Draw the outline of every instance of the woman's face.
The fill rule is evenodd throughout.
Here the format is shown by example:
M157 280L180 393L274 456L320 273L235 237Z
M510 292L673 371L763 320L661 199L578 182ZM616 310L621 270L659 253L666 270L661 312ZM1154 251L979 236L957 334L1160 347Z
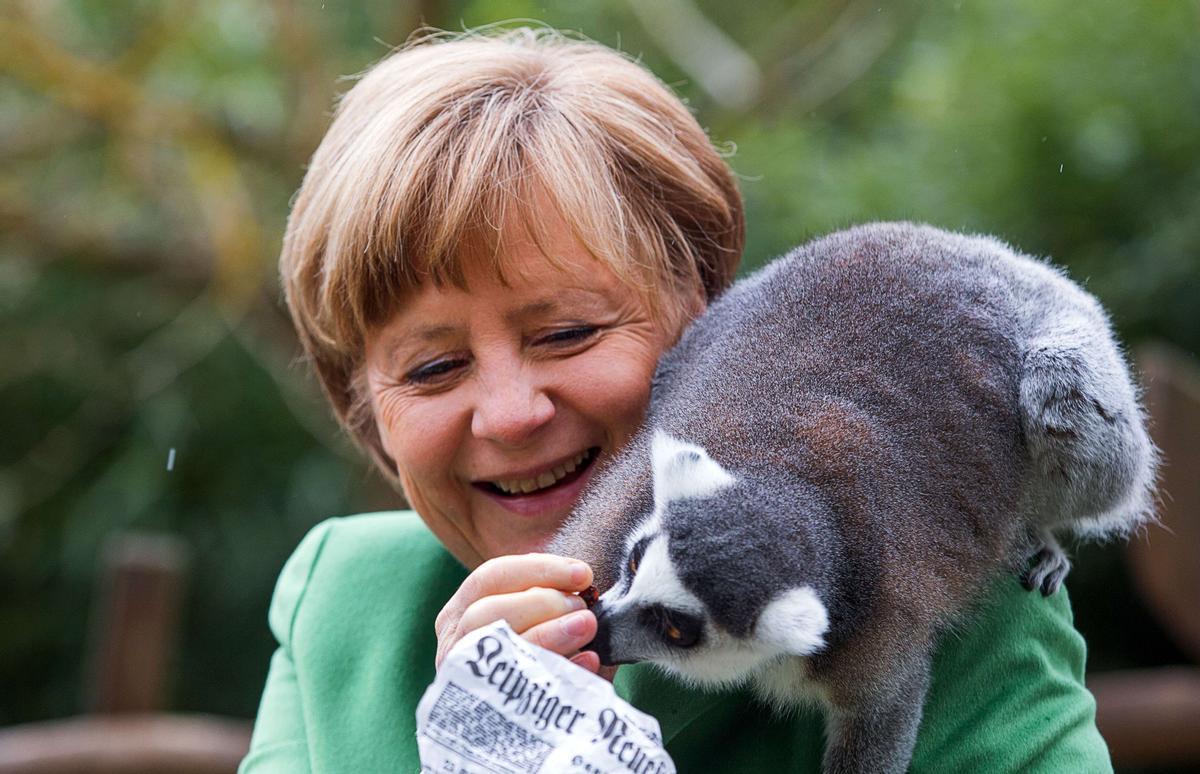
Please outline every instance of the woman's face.
M503 255L506 286L485 269L466 271L466 288L423 286L405 300L397 314L367 339L366 364L371 400L383 447L395 462L406 497L445 546L471 568L489 557L542 550L572 509L600 457L619 449L638 427L648 402L651 380L658 358L677 339L678 326L654 321L641 296L590 256L565 226L548 229L544 247L562 267L555 267L530 239L513 240Z

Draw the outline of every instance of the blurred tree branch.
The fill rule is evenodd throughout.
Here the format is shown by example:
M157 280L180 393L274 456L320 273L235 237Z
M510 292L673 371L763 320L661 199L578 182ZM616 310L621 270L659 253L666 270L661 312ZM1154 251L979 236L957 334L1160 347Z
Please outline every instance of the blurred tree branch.
M817 110L833 100L866 75L899 38L900 34L915 17L915 8L905 2L884 6L865 0L852 0L848 2L829 4L828 9L839 8L833 17L818 11L798 16L797 26L812 19L823 20L818 34L810 37L806 43L789 51L783 47L783 37L773 44L773 56L764 74L763 85L754 108L757 112L777 112L784 109L804 114Z
M756 102L761 84L761 74L758 64L728 35L708 19L692 0L658 0L652 3L629 0L629 6L649 34L658 41L664 52L685 72L720 106L727 109L742 109Z
M119 131L128 131L141 105L141 95L134 85L110 69L71 55L43 34L13 5L6 14L0 14L0 68L72 109L91 117Z
M361 465L365 457L355 452L353 443L333 421L327 404L317 389L312 389L312 380L296 378L294 371L308 366L301 360L285 358L282 353L287 350L278 343L285 340L291 346L296 340L289 320L276 320L273 315L259 314L249 316L230 330L241 347L259 363L274 383L278 396L297 423L315 441L353 465Z
M685 72L725 111L759 115L785 111L805 114L822 108L863 78L900 37L916 15L917 9L907 1L883 6L864 0L839 0L799 4L772 27L773 32L748 51L707 18L692 0L666 0L652 4L628 0L630 9L668 57Z
M283 146L286 150L284 156L289 164L299 164L310 155L323 134L328 122L328 108L332 94L329 75L333 68L326 52L328 50L317 31L318 26L310 8L293 0L270 0L277 24L275 45L293 100L292 117Z
M119 163L105 166L99 196L107 183L135 182L146 216L158 224L157 236L130 237L128 226L86 210L64 216L63 204L50 211L29 186L0 180L0 226L7 236L36 247L29 256L38 263L66 261L122 272L134 271L194 300L109 367L70 414L43 432L15 463L0 471L0 480L19 482L21 509L26 514L55 496L125 435L140 406L172 385L231 335L275 383L282 401L301 427L323 446L360 463L332 423L319 422L309 394L298 391L283 353L296 347L291 328L247 312L256 307L277 307L264 291L272 287L261 220L243 168L246 159L289 178L316 145L327 124L337 62L315 9L289 0L272 0L273 34L268 48L286 85L287 114L281 135L271 137L233 127L218 117L148 88L147 72L186 35L199 6L194 0L178 0L154 6L138 20L138 32L120 53L104 61L75 54L49 34L50 13L16 4L0 12L0 72L24 85L43 105L34 118L48 131L20 130L20 144L7 143L0 153L30 169L60 152L64 144L100 141L102 157ZM418 20L443 23L446 5L438 0L418 0L400 13L406 36ZM34 358L5 382L29 377L46 359Z
M133 44L114 62L115 70L129 77L144 73L153 63L155 59L176 39L175 30L186 29L188 20L194 15L197 9L197 0L171 0L156 4L153 8L156 12L150 20L142 25Z
M70 108L100 122L112 132L116 142L138 145L171 142L184 157L189 189L195 191L195 199L208 224L212 288L221 304L235 314L255 293L262 279L263 239L239 170L235 151L203 116L174 104L149 98L129 76L117 67L89 61L70 54L35 27L29 19L18 12L0 16L0 67ZM134 47L141 53L123 60L126 67L146 67L153 49L162 42ZM114 254L116 250L92 250L93 255ZM153 29L167 23L165 11ZM15 209L10 201L5 209Z
M21 497L26 513L53 496L91 460L118 441L121 435L118 429L128 423L133 408L164 390L189 369L204 359L229 333L228 327L206 294L193 301L167 324L125 354L106 371L104 380L94 384L88 396L70 416L50 429L12 465L0 470L0 478L27 483Z
M97 267L156 274L164 283L178 285L180 289L201 287L211 274L205 267L207 256L187 243L177 245L169 259L164 257L161 245L125 241L98 227L81 227L77 221L48 223L41 209L0 187L0 229L8 238L17 237L28 243L38 245L39 249L29 255L37 262L48 263L66 259Z
M167 244L134 246L102 228L87 230L44 221L41 206L23 199L7 185L0 190L0 222L7 232L24 236L39 247L39 257L56 254L126 269L134 266L158 278L171 277L200 282L201 295L168 323L123 356L69 418L48 430L15 464L0 474L25 485L22 501L25 513L51 497L91 459L113 444L139 403L165 389L216 347L256 299L265 279L264 240L234 147L210 119L180 105L149 94L136 81L191 9L191 2L167 4L122 58L108 63L92 61L67 52L15 6L0 17L0 68L44 96L106 128L111 144L139 162L130 169L153 201L157 195L156 179L167 179L172 187L188 192L205 225L205 244L186 245L166 259ZM165 146L176 153L182 164L165 166L144 151ZM195 216L191 210L173 214L182 224ZM156 170L140 169L146 159Z

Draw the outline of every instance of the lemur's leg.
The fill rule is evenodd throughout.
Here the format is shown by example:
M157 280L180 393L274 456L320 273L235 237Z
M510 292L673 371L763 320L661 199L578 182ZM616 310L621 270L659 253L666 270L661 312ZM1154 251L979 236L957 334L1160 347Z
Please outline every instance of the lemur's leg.
M908 770L929 684L929 657L925 656L905 673L888 675L877 693L865 694L851 706L831 707L827 731L827 741L822 770L825 774L901 774Z
M1040 589L1043 596L1049 596L1057 592L1071 567L1070 561L1054 536L1048 529L1039 530L1039 540L1030 559L1031 563L1023 577L1023 582L1027 590Z

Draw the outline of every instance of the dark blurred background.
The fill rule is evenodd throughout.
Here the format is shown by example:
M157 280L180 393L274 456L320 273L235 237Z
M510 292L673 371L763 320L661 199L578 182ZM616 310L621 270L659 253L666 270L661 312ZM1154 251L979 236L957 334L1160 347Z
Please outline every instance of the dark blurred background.
M687 99L718 144L730 147L748 207L747 271L801 241L838 227L874 219L911 219L998 235L1026 252L1054 258L1108 306L1125 343L1167 342L1181 370L1200 348L1200 4L1188 2L1002 0L870 3L836 0L659 0L449 0L322 2L315 0L4 0L0 5L0 727L68 716L87 709L94 681L100 569L111 535L133 531L176 536L185 569L166 702L172 711L252 718L272 649L265 609L282 562L308 528L325 517L402 505L339 433L304 367L281 301L274 268L289 202L349 75L363 70L424 22L450 30L522 17L573 30L638 57ZM1141 598L1123 546L1079 548L1070 588L1093 672L1187 663L1195 659Z

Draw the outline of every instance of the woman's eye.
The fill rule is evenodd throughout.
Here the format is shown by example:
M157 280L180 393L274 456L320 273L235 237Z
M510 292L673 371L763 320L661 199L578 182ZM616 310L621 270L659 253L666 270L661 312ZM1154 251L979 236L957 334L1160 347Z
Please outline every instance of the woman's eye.
M581 342L595 335L598 329L592 326L577 326L556 331L542 337L538 342L545 344L571 344Z
M406 374L406 379L411 383L422 384L431 383L439 381L447 375L466 364L466 360L458 359L444 359L425 364L414 369Z

